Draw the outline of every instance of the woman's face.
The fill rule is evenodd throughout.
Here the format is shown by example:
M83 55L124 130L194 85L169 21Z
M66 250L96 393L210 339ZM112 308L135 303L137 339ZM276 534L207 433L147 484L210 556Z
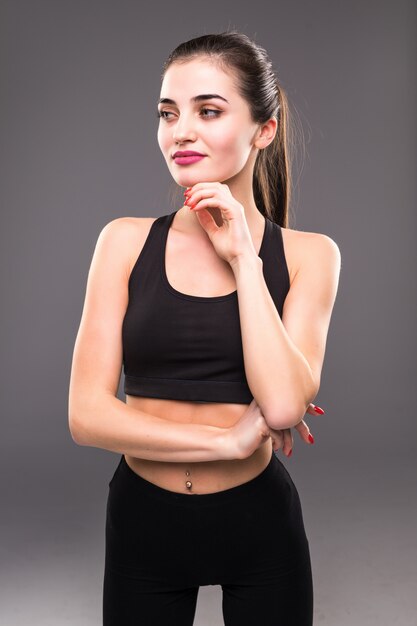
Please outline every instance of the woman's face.
M172 64L166 72L161 88L160 99L169 99L175 102L160 102L157 109L163 116L159 119L158 142L172 176L180 186L191 186L199 182L225 182L240 172L245 165L252 151L258 152L253 143L260 126L251 120L248 106L238 93L233 83L233 78L206 60L200 59L181 64ZM181 164L175 161L173 156L176 151L195 151L205 155L202 159L193 163ZM215 98L206 98L194 101L195 96L215 94L225 99Z

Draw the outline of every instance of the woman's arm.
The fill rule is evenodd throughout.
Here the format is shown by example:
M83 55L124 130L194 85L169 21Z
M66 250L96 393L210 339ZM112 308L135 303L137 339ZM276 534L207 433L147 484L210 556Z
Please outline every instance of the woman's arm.
M231 459L236 457L232 450L233 441L229 435L230 429L219 428L214 426L174 422L137 410L110 394L103 394L102 398L93 402L79 414L70 412L70 429L72 437L77 444L101 448L145 459L173 462L194 462Z
M260 407L269 426L277 430L293 427L301 421L309 404L317 395L319 388L327 335L338 286L341 261L339 248L331 238L323 234L294 232L292 236L303 237L298 242L299 257L297 270L284 304L282 321L277 311L264 279L261 259L253 254L236 259L231 266L236 278L246 377L252 393Z
M139 255L139 249L144 242L148 229L145 225L141 229L128 218L117 218L106 225L100 232L89 271L84 306L74 349L69 390L69 428L74 441L81 445L97 447L146 459L177 462L207 461L236 458L230 430L207 425L175 423L135 409L117 398L122 362L122 342L121 328L128 301L128 280L130 272L130 257Z

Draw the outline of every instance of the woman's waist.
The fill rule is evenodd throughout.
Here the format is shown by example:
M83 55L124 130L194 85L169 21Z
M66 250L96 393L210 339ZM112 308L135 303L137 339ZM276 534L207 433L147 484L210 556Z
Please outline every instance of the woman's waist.
M124 455L127 463L134 472L146 480L165 489L179 493L200 494L217 492L232 488L253 479L266 468L271 458L272 450L272 444L269 438L250 456L244 459L221 460L186 463L157 461Z

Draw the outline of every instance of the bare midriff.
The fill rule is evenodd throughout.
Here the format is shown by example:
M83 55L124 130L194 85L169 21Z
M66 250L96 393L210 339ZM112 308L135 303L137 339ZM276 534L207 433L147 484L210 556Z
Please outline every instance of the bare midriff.
M146 459L125 455L126 462L133 471L148 481L165 489L179 493L196 494L212 493L225 490L247 482L261 473L266 467L271 459L272 449L272 442L270 438L258 447L252 455L244 459L218 460L186 463L159 461ZM222 428L232 427L240 418L246 410L248 405L227 403L213 403L201 404L192 402L142 397L126 395L126 403L134 408L158 417L180 423L208 424Z

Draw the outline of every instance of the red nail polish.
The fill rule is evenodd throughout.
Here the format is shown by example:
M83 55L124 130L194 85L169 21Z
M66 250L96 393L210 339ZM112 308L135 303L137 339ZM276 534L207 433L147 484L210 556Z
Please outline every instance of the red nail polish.
M290 457L292 453L292 449L291 448L288 454L288 457Z
M313 444L314 442L314 438L312 434L310 433L308 436L309 441Z
M322 414L326 413L325 412L323 409L316 405L314 405L314 409L317 413Z

